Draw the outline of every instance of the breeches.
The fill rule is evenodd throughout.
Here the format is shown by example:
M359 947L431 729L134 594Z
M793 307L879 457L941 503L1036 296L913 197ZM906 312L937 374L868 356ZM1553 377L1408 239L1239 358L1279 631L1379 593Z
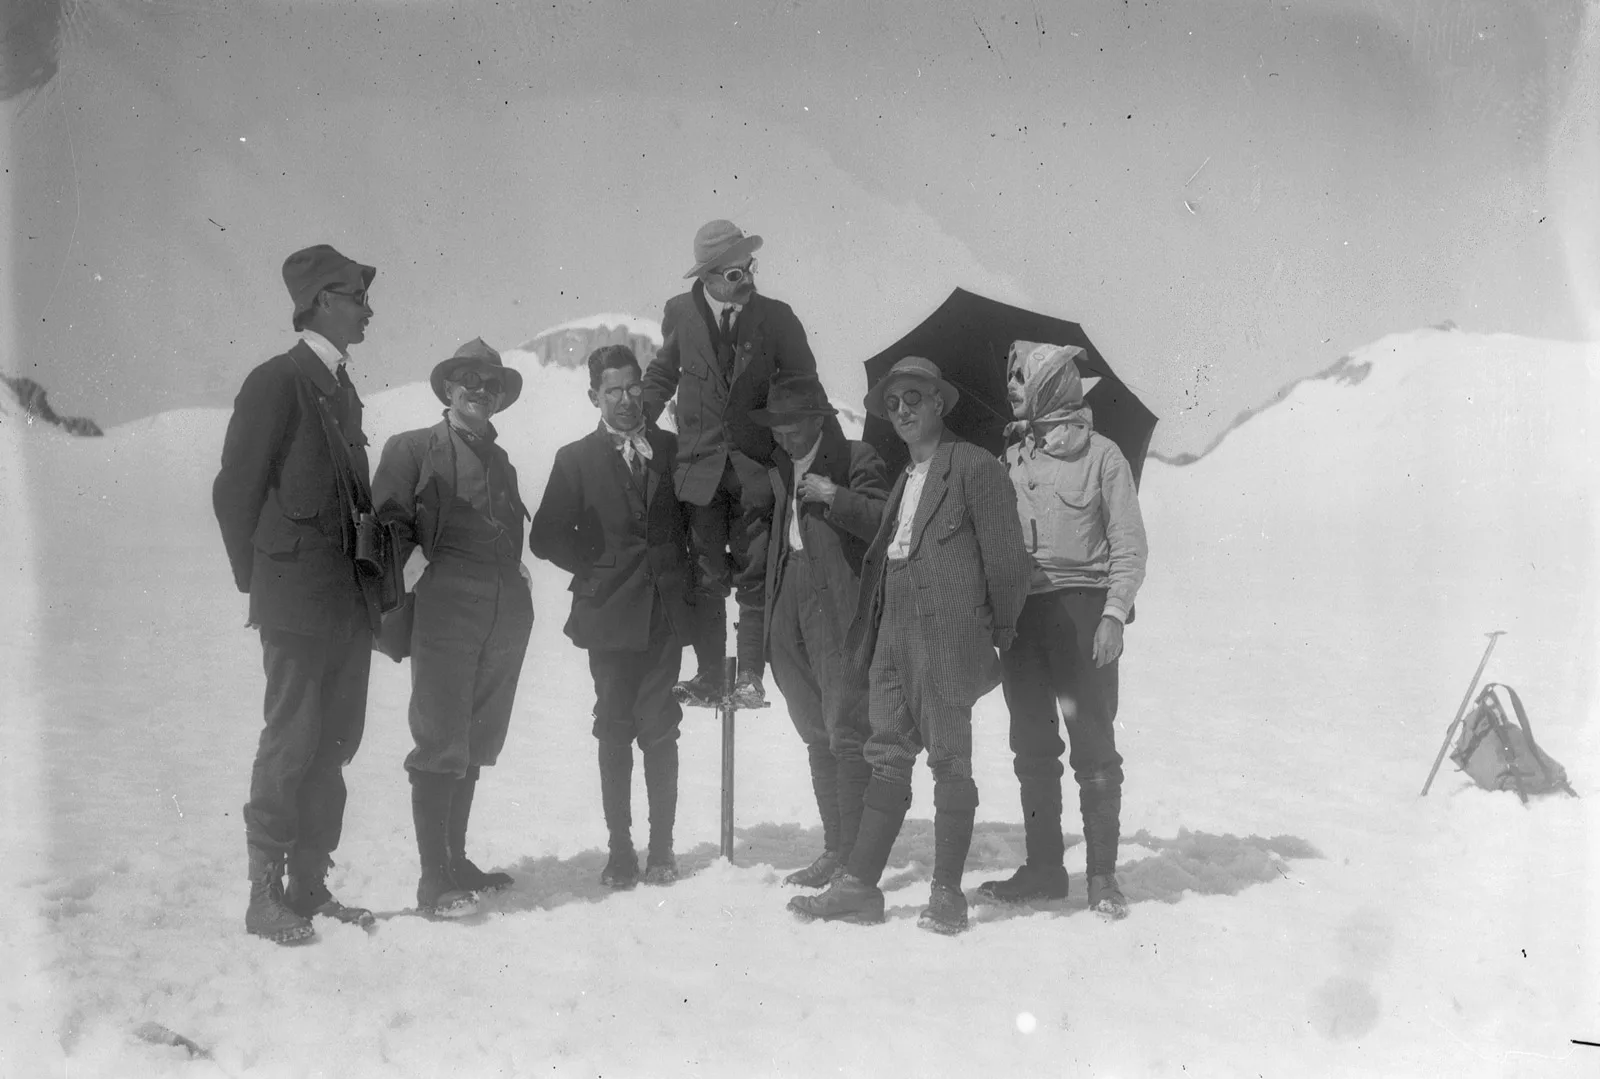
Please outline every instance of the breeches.
M867 720L867 687L854 678L841 653L842 638L829 620L810 565L803 552L794 552L786 559L772 605L770 632L771 667L795 728L808 746L827 746L836 758L860 758L870 729Z
M659 603L655 605L648 648L639 651L589 650L589 661L596 694L592 734L604 744L625 746L637 741L642 750L658 744L677 740L683 711L672 693L681 666L682 648L672 633Z
M516 564L495 564L446 560L431 564L415 588L415 618L412 641L412 691L408 718L415 746L404 762L408 770L464 777L469 767L493 765L502 749L534 617L530 591Z

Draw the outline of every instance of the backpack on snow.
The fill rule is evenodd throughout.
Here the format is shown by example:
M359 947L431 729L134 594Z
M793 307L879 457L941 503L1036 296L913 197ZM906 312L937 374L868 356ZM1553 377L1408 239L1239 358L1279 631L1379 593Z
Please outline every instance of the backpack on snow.
M1488 683L1478 696L1471 711L1464 718L1455 750L1450 754L1452 761L1480 787L1490 790L1514 790L1525 805L1530 796L1562 791L1576 797L1562 766L1539 748L1534 739L1526 713L1515 690L1502 684ZM1518 722L1510 723L1495 690L1501 689L1509 699Z

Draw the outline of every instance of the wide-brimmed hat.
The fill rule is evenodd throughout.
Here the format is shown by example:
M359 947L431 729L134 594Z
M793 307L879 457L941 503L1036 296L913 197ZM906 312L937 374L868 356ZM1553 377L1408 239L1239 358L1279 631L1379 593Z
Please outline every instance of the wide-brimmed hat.
M805 417L834 415L838 412L828 401L826 392L817 379L808 375L775 378L769 389L766 408L751 410L748 414L750 420L760 425L771 427L796 423Z
M887 387L897 379L911 379L934 383L945 404L944 415L948 416L960 399L959 389L943 378L938 366L930 360L916 356L907 356L895 362L882 379L870 389L864 399L864 406L871 415L885 419L889 418L884 405L884 398Z
M437 397L446 405L450 404L444 383L465 368L473 368L485 373L493 373L500 378L504 386L497 409L502 412L517 400L523 388L523 377L519 371L505 365L499 353L480 338L475 338L459 347L453 356L436 364L430 376L430 382Z
M294 305L293 320L298 323L300 316L313 307L317 295L324 289L337 285L345 285L354 291L362 291L369 287L376 273L375 267L358 263L343 255L330 245L318 244L295 252L286 259L282 269L282 275Z
M762 247L762 238L757 235L747 235L729 220L717 219L704 224L697 232L694 239L694 251L695 265L684 275L685 279L697 277L704 271L738 261Z

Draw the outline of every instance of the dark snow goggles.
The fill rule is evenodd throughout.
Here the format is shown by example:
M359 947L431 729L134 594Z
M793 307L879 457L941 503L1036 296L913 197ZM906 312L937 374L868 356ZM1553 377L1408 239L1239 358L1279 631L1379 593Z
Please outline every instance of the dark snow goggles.
M489 393L497 396L502 393L504 384L498 376L485 376L474 370L469 370L457 373L452 380L467 390L475 390L482 389Z

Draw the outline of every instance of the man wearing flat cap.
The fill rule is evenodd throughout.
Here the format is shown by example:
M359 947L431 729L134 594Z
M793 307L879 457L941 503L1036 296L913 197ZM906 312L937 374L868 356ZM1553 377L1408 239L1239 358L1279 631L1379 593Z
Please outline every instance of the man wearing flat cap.
M381 572L377 563L357 559L363 521L372 535L372 507L361 402L347 372L350 346L361 342L373 312L366 297L376 269L350 260L326 244L290 254L281 272L292 301L296 345L251 370L235 400L213 489L213 503L237 587L249 596L249 624L261 633L266 681L264 720L244 815L251 887L246 931L284 945L311 939L313 914L367 925L371 912L338 903L325 880L341 833L346 794L342 768L353 758L363 733L372 642L380 615Z
M525 511L515 473L490 419L518 401L523 377L480 339L473 339L434 367L429 382L446 411L439 423L393 436L385 445L373 485L380 519L395 529L401 564L418 547L428 563L414 589L414 619L410 640L412 691L408 715L415 746L404 761L412 787L413 816L421 867L417 894L418 910L436 917L457 917L476 910L476 895L510 886L509 874L483 871L466 856L466 833L480 769L495 764L503 745L534 617L529 580L522 563Z
M889 487L884 461L868 443L846 439L822 385L811 375L782 375L772 383L766 408L752 411L752 420L770 428L777 445L768 475L776 498L765 585L767 644L774 678L787 704L790 717L807 749L813 788L823 826L823 851L810 865L790 875L785 883L822 888L849 859L861 818L863 797L871 772L862 751L869 729L866 711L866 682L853 674L843 656L845 638L855 610L862 556L878 530Z
M910 451L910 463L892 490L878 530L863 560L858 603L845 648L856 666L870 671L868 761L873 771L854 848L844 870L821 895L794 898L789 907L806 918L871 922L883 921L884 895L877 885L910 804L912 768L924 748L934 779L935 858L929 904L919 918L920 927L948 935L967 928L967 904L961 885L979 794L972 776L971 708L1001 681L998 649L1010 647L1034 567L1023 545L1014 492L998 459L945 429L944 418L960 397L931 360L909 356L898 361L864 399L869 413L889 420Z
M690 570L685 515L670 482L677 446L673 435L648 426L643 414L641 372L635 353L625 345L607 345L588 355L589 399L601 415L595 431L559 449L529 535L532 552L573 575L571 613L564 630L576 646L587 651L596 694L592 732L597 741L602 805L610 853L600 879L607 888L630 889L641 879L633 841L631 794L635 743L641 751L649 813L648 857L643 879L647 885L668 885L678 878L673 839L678 790L680 705L673 695L685 643L694 631L694 617L687 603Z
M751 412L766 405L769 383L780 373L816 374L816 364L802 325L788 305L758 293L754 277L761 236L747 235L729 220L714 220L701 227L694 239L694 264L685 276L696 281L689 291L667 301L662 324L663 344L644 376L644 412L653 423L676 393L678 442L674 481L678 498L690 506L690 526L698 577L695 588L697 674L677 688L684 700L709 704L721 698L726 631L725 597L732 591L738 604L736 704L749 708L764 704L763 592L773 496L766 473L774 446L770 430L751 420Z

